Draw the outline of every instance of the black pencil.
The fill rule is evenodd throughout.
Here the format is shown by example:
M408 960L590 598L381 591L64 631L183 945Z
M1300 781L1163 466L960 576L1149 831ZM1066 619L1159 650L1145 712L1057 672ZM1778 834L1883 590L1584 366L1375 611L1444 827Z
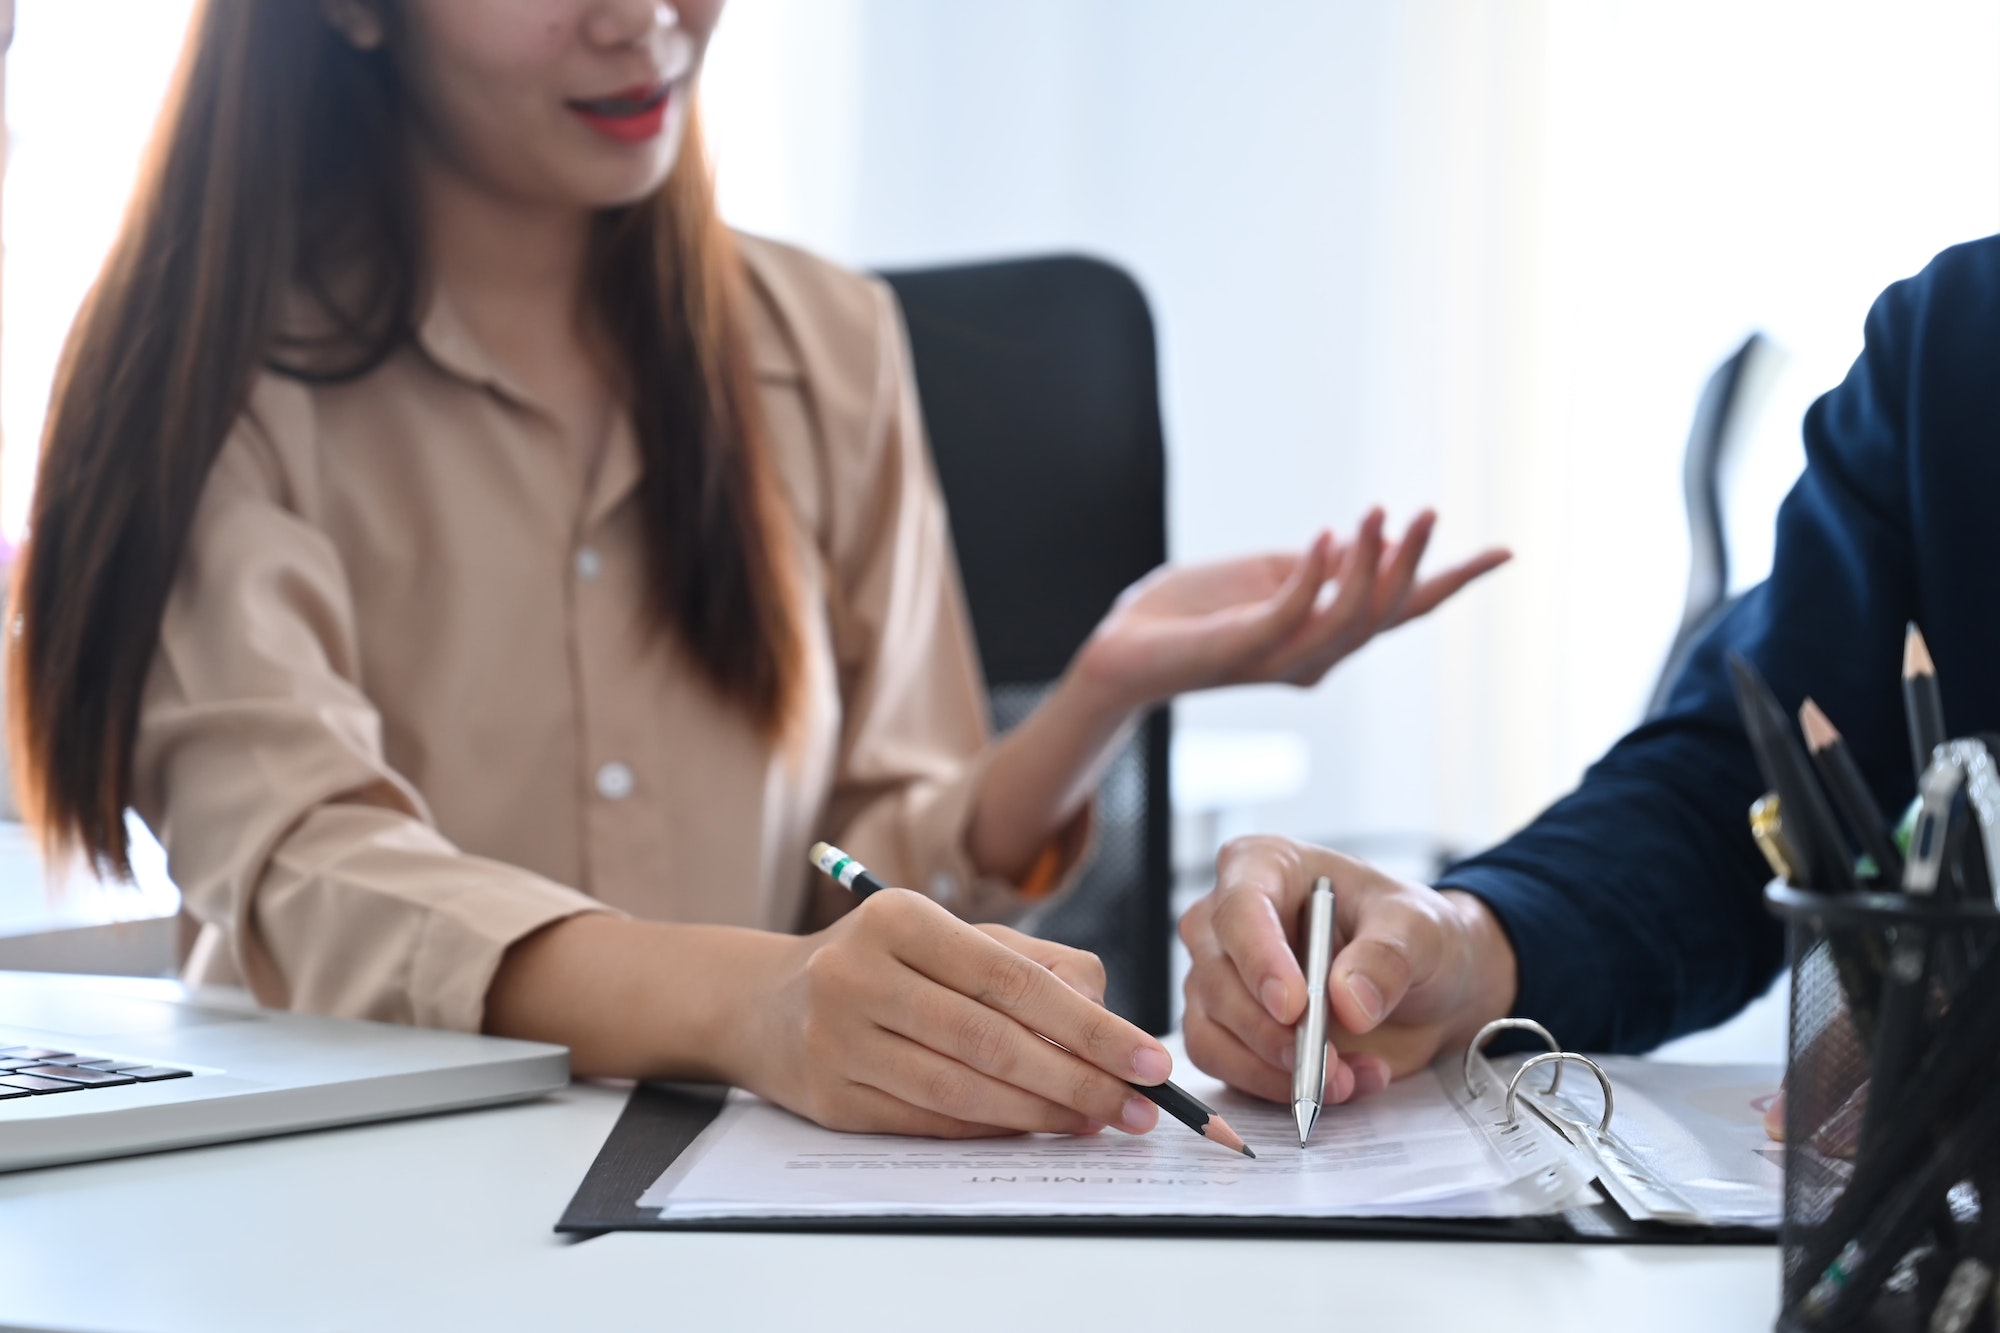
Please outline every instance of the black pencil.
M1819 1273L1800 1304L1816 1327L1846 1327L1854 1313L1866 1308L1880 1293L1896 1265L1914 1245L1934 1213L1934 1205L1979 1162L1990 1160L2000 1136L2000 1083L1983 1081L1986 1089L1961 1120L1940 1135L1929 1125L1922 1135L1928 1148L1913 1169L1897 1177L1881 1203L1852 1233L1837 1258Z
M1847 846L1792 725L1760 673L1740 654L1730 653L1729 662L1738 703L1752 749L1768 788L1778 794L1786 833L1798 861L1793 867L1800 883L1823 892L1844 893L1858 889Z
M1897 1183L1919 1168L1933 1145L1934 1129L1964 1111L1963 1100L1989 1082L1978 1059L1966 1059L1962 1053L1984 1051L1990 1043L1987 1037L2000 1023L2000 958L1989 957L1963 990L1961 1000L1945 1010L1924 1059L1919 1076L1886 1096L1871 1086L1867 1101L1872 1108L1880 1098L1890 1121L1904 1129L1870 1153L1857 1157L1852 1178L1824 1216L1801 1241L1798 1270L1817 1274L1833 1262L1846 1240L1854 1236L1884 1205Z
M1887 822L1850 750L1839 731L1813 699L1807 698L1801 706L1799 717L1812 758L1862 851L1874 861L1879 879L1889 890L1901 888L1904 870L1903 859L1889 833Z
M1128 1082L1128 1086L1153 1102L1165 1112L1201 1136L1255 1160L1256 1154L1221 1116L1205 1104L1170 1081L1155 1086ZM829 843L818 842L809 850L809 859L814 866L862 899L886 887L860 863Z
M1204 1137L1254 1160L1256 1154L1213 1109L1169 1081L1155 1086L1128 1084L1151 1100L1169 1115Z
M1941 698L1935 666L1924 637L1915 622L1907 625L1903 664L1902 684L1914 773L1919 780L1929 766L1936 747L1947 740Z

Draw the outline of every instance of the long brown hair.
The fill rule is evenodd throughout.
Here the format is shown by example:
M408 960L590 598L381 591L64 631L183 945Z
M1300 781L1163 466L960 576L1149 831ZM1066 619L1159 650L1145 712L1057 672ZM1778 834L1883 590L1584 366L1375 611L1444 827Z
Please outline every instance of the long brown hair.
M359 51L329 28L317 0L203 0L120 235L72 330L54 388L27 539L14 576L8 731L21 807L52 853L80 847L105 871L130 874L124 814L132 799L132 756L140 705L172 583L209 470L259 375L270 370L319 381L363 376L411 336L423 277L406 166L402 100L388 53ZM639 440L652 612L659 626L677 630L711 682L775 737L786 731L800 688L798 597L748 349L740 259L718 215L694 117L677 165L655 196L602 216L593 237L591 292L621 354L620 376ZM279 311L302 296L315 307L308 336Z

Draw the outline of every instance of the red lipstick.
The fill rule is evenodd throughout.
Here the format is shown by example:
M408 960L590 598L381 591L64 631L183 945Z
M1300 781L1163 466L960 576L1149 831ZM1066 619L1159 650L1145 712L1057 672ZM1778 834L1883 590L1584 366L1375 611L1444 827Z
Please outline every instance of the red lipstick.
M670 101L671 84L635 86L601 98L573 99L566 104L589 128L606 138L619 143L641 143L656 137L662 130Z

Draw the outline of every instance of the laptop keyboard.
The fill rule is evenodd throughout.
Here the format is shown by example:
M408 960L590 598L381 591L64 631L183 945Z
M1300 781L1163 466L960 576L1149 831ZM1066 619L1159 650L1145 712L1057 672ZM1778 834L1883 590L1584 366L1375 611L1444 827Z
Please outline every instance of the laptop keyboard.
M162 1081L192 1076L192 1070L139 1063L39 1047L15 1046L0 1048L0 1100L30 1096Z

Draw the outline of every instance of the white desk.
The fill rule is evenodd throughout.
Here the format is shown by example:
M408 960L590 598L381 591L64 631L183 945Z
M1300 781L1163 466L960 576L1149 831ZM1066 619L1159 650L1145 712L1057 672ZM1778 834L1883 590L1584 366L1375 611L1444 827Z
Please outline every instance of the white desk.
M81 862L52 878L31 833L19 822L0 818L0 969L164 976L176 967L178 893L166 875L164 852L136 816L127 821L136 882L130 885L100 882Z
M1769 1330L1776 1316L1778 1265L1774 1249L1550 1246L1347 1241L833 1236L623 1233L570 1243L550 1231L623 1104L623 1089L581 1085L537 1103L0 1177L0 1327L75 1330L477 1330L770 1329L1043 1333L1066 1329L1451 1330L1455 1333L1727 1333Z

